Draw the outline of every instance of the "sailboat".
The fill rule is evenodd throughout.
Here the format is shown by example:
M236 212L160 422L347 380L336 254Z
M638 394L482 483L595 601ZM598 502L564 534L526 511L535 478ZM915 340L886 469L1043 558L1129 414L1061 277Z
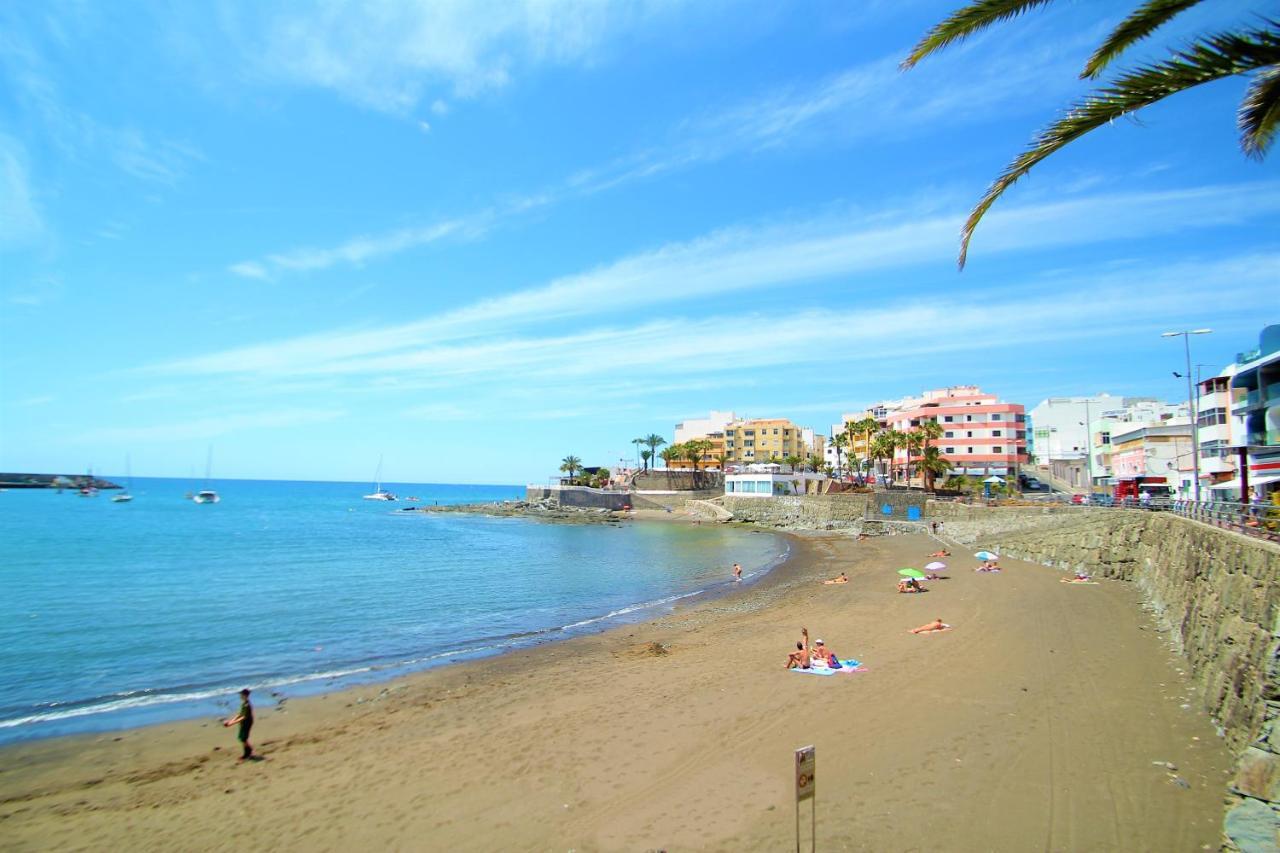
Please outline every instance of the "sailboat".
M133 500L133 496L130 494L131 482L131 461L127 455L126 460L126 488L111 498L112 502L128 502Z
M378 467L375 476L375 491L371 494L363 496L365 500L388 501L396 501L397 497L394 494L382 489L381 478L383 460L380 456Z
M220 502L220 498L216 491L208 488L209 481L211 473L212 451L211 445L208 450L205 480L205 488L195 494L192 499L196 504L212 504Z

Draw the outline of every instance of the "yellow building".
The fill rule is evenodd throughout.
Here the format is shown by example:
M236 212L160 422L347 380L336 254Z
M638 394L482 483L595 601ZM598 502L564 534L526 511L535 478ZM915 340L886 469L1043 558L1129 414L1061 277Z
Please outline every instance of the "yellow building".
M806 459L811 454L823 455L824 437L809 429L797 426L789 420L780 419L748 419L732 421L722 432L714 432L702 437L711 443L711 449L704 453L699 465L699 469L719 468L722 455L727 464L747 464L755 462L781 461L792 454ZM688 459L672 460L669 467L676 470L693 468Z

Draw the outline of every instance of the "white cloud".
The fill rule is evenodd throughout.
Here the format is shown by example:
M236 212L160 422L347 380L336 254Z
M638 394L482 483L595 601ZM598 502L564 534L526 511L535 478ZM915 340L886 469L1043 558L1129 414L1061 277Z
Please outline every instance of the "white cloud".
M79 436L78 440L84 443L112 443L134 445L150 442L163 443L210 439L251 430L293 428L329 422L342 417L347 413L341 410L287 409L247 413L229 413L213 417L183 419L176 422L133 427L104 427L91 430Z
M430 244L449 237L465 239L475 237L485 232L492 218L491 212L482 212L471 217L442 221L423 226L399 229L385 234L355 237L338 246L326 248L306 247L270 255L263 259L242 261L231 265L229 269L238 275L255 278L268 278L283 272L306 272L326 269L337 264L359 265L369 260Z
M960 214L913 217L914 211L886 212L877 215L836 218L785 226L727 229L690 242L672 244L589 271L404 324L368 330L344 330L230 350L154 366L149 370L170 374L302 376L400 372L410 370L452 371L467 361L503 360L509 353L526 354L520 342L499 336L505 331L567 318L615 316L639 309L834 278L846 278L848 295L883 289L883 271L952 261ZM1146 193L1117 193L1048 204L1011 207L992 215L981 236L984 255L1132 239L1192 229L1233 224L1280 210L1280 185L1266 182Z
M454 221L476 223L482 232L509 218L577 196L586 196L738 154L822 140L841 144L868 135L890 139L946 116L953 123L982 120L998 109L1003 114L1026 102L1025 93L1030 87L1045 95L1045 67L1060 65L1067 83L1074 79L1064 58L1073 43L1059 40L1029 56L1022 45L1018 54L996 52L991 58L962 76L957 72L970 45L904 77L897 69L901 51L814 81L776 89L677 124L665 140L633 151L608 163L576 171L563 180L516 203L504 203ZM278 271L323 269L339 263L359 263L427 245L439 238L431 225L360 237L334 248L312 248L276 256L284 260L297 255L309 259L302 263L268 263ZM432 113L446 115L449 106L439 98L431 104ZM432 128L427 121L416 122L424 133ZM356 254L348 250L353 244L362 247Z
M267 5L263 18L242 29L257 28L259 33L244 45L246 57L267 78L332 90L357 103L386 112L409 114L421 100L445 89L455 98L464 98L507 85L513 76L540 65L559 65L595 61L602 45L617 34L636 32L652 19L662 16L674 3L636 0L623 4L607 4L592 0L492 0L482 3L451 0L331 0L317 9ZM431 103L445 105L436 96Z
M33 195L27 173L25 151L22 145L7 135L0 134L0 247L12 248L27 245L38 239L46 230Z

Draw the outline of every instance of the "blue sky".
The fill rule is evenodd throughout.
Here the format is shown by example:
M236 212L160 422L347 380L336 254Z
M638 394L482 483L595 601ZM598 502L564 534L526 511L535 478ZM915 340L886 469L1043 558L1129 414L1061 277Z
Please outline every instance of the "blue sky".
M714 409L788 418L825 430L843 412L931 387L973 382L1029 408L1046 396L1104 391L1181 398L1182 347L1160 331L1209 326L1216 332L1195 339L1194 360L1217 368L1254 345L1261 326L1280 321L1280 173L1240 154L1233 123L1244 80L1219 81L1099 131L1052 158L1006 195L979 229L963 274L954 268L960 221L998 170L1083 87L1075 73L1122 8L1106 3L1058 3L901 73L896 63L953 2L418 2L2 5L0 16L0 471L121 471L127 453L138 476L198 474L212 445L216 477L369 480L381 455L387 481L538 483L568 454L609 465L638 437ZM1197 29L1241 22L1268 4L1213 2L1154 40L1150 52Z

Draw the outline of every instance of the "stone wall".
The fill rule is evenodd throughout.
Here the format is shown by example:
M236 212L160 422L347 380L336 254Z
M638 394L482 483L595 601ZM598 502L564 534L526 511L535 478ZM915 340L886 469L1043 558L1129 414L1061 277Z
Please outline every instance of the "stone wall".
M526 491L526 500L532 502L547 500L564 507L589 508L620 510L632 504L632 496L627 492L600 490L583 487L547 487L527 486Z
M701 472L683 471L652 471L637 473L632 482L632 488L639 490L669 490L686 491L717 490L723 493L724 479L722 472Z
M1240 755L1226 825L1227 837L1242 849L1276 849L1280 810L1280 669L1277 645L1280 629L1280 547L1171 514L1129 510L1046 507L985 508L931 502L930 510L944 522L944 534L961 542L1045 565L1130 581L1139 588L1190 665L1196 697L1218 723L1229 746Z
M716 502L732 513L735 520L768 526L804 529L859 529L871 505L872 494L832 494L822 495L755 497L725 496Z

